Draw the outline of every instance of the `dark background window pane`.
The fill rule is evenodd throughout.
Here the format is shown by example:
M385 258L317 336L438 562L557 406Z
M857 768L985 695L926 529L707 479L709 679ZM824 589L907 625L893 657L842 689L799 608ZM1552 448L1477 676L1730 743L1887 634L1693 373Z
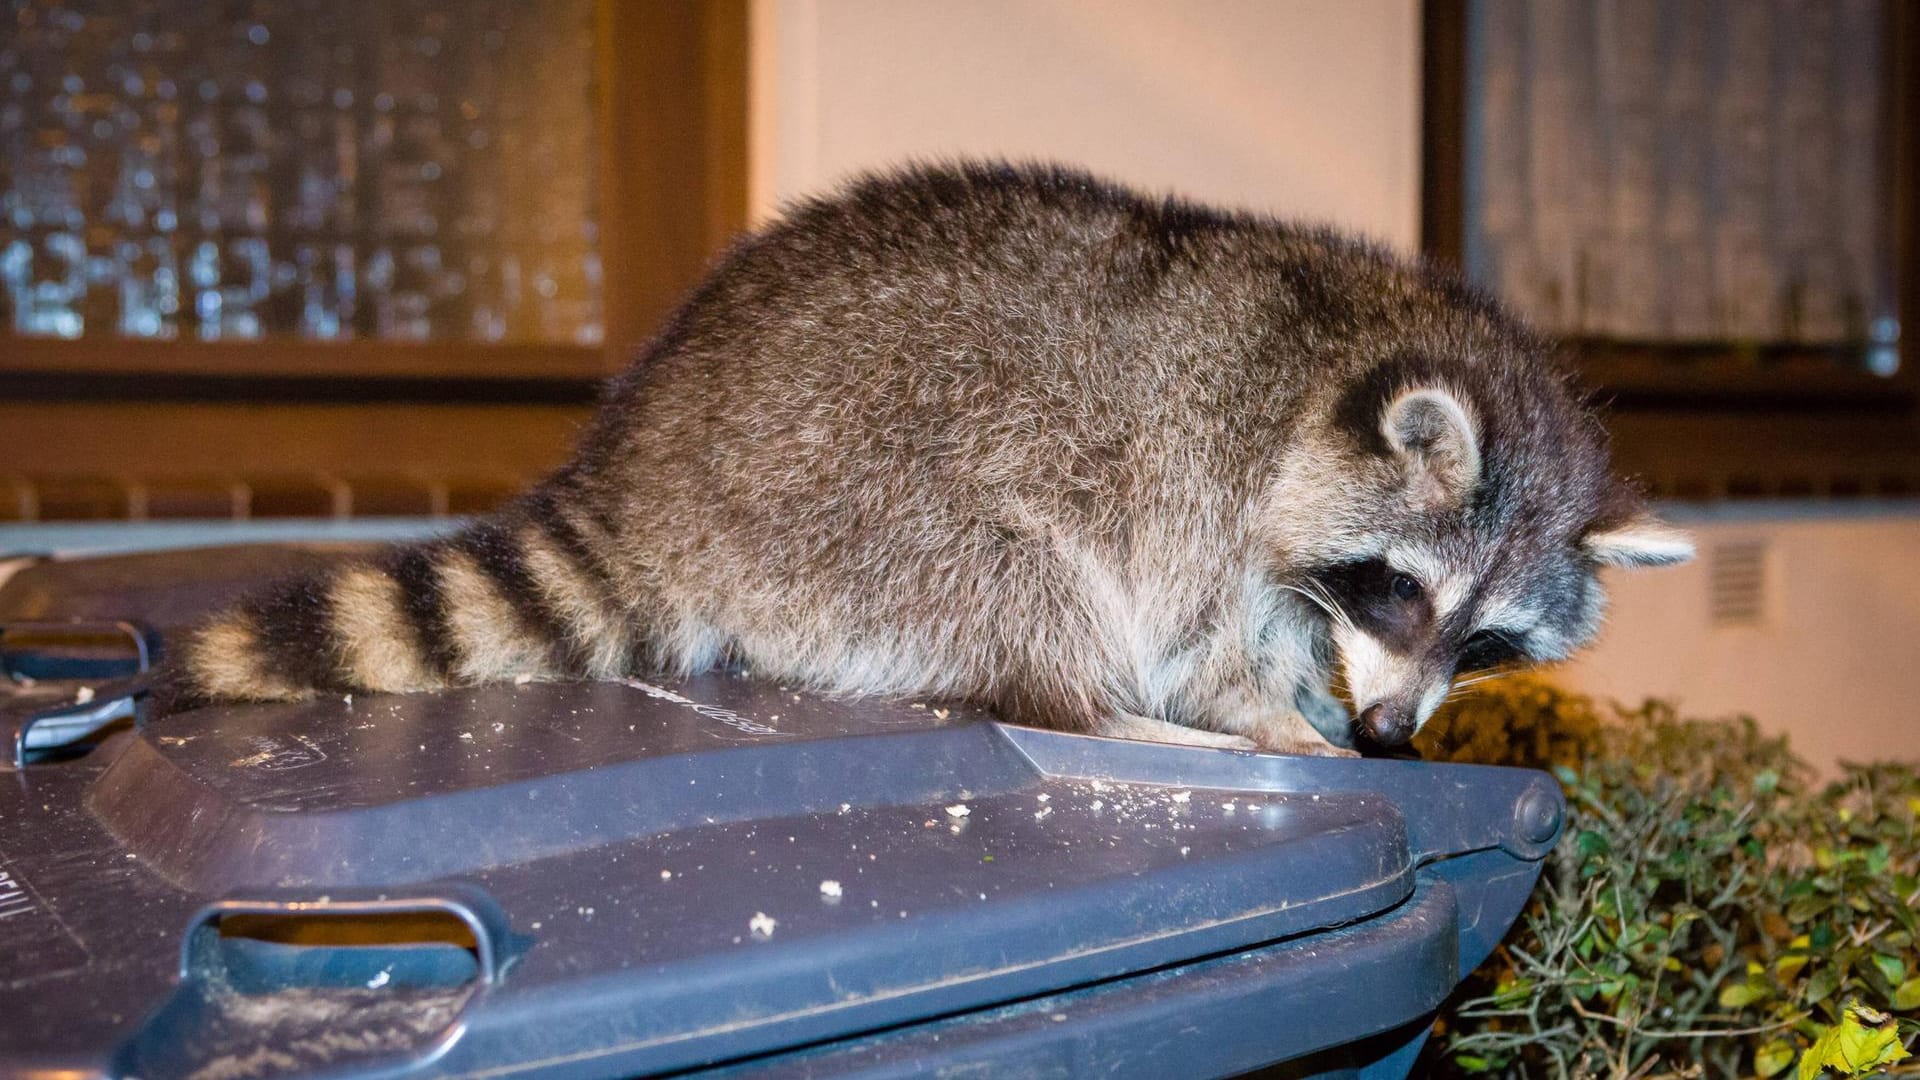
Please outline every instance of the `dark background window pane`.
M1885 376L1898 365L1885 128L1884 11L1880 0L1763 0L1719 4L1700 0L1619 0L1591 3L1473 0L1468 9L1465 252L1468 271L1556 334L1590 340L1842 347L1848 360Z
M0 326L22 335L218 340L281 339L599 344L604 334L597 225L593 5L591 0L407 0L369 4L352 0L9 0L0 19Z

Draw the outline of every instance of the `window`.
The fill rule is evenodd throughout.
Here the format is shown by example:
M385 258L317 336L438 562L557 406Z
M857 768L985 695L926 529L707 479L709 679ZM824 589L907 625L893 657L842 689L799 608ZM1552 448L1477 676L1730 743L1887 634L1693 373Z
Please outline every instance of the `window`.
M148 339L540 342L597 345L603 337L597 219L593 9L589 0L551 0L536 7L494 0L449 4L348 5L281 0L247 5L238 19L225 4L180 3L22 6L0 62L0 313L14 334L73 338L88 334Z
M1914 326L1915 28L1909 6L1880 0L1765 0L1731 5L1643 0L1532 3L1527 0L1435 0L1427 5L1426 246L1564 341L1608 402L1622 458L1667 495L1905 494L1920 488L1914 349L1901 345L1901 325Z
M424 512L476 507L523 484L560 459L602 376L625 365L745 217L746 7L744 0L404 0L369 5L358 0L16 0L1 6L0 63L0 517L160 515L168 507L231 507L234 512Z

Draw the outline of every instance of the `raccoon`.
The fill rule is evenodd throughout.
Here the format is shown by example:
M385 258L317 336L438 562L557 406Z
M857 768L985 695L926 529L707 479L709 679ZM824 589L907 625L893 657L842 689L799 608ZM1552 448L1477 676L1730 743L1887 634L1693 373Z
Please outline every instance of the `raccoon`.
M1323 229L1146 195L1061 167L963 162L866 176L737 242L629 370L612 382L569 463L507 507L455 535L282 583L213 618L189 640L182 671L187 699L297 699L320 693L421 691L498 681L687 674L726 665L833 694L946 699L986 705L1012 721L1092 734L1290 753L1351 754L1355 744L1404 745L1464 674L1566 656L1596 633L1604 603L1596 568L1676 563L1692 550L1611 473L1606 437L1538 336L1454 277Z

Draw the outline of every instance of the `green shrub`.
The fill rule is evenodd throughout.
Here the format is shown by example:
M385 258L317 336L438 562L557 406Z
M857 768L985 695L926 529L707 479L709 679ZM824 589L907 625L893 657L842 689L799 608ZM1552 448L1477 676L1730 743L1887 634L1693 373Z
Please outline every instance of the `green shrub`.
M1420 747L1427 757L1553 768L1570 805L1566 836L1544 866L1540 884L1507 941L1466 983L1437 1028L1434 1073L1572 1077L1775 1076L1798 1062L1800 1078L1919 1073L1904 1046L1920 1028L1920 958L1914 948L1920 891L1920 777L1912 765L1849 766L1838 781L1820 786L1783 740L1761 737L1752 721L1684 720L1667 704L1608 710L1535 679L1516 677L1431 722Z

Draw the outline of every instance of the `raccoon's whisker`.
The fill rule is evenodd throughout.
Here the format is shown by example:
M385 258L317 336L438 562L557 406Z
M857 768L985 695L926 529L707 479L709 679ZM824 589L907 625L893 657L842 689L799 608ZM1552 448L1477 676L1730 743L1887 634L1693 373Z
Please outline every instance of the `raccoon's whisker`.
M1301 595L1320 608L1335 622L1351 633L1354 629L1351 619L1324 591L1309 581L1306 585L1281 584L1281 588Z
M1482 689L1479 684L1489 681L1494 677L1488 677L1457 684L1452 688L1442 700L1442 705L1447 704L1470 697Z
M1453 690L1459 690L1467 688L1486 682L1509 677L1518 674L1524 669L1518 666L1510 666L1491 669L1475 673L1463 678L1456 679L1453 684Z
M1326 609L1333 613L1334 617L1344 629L1351 633L1357 631L1350 617L1323 584L1309 580L1307 584L1311 589L1321 600Z
M1300 586L1289 584L1283 584L1279 587L1284 590L1293 592L1306 598L1324 611L1332 618L1337 618L1339 613L1337 612L1317 595Z

